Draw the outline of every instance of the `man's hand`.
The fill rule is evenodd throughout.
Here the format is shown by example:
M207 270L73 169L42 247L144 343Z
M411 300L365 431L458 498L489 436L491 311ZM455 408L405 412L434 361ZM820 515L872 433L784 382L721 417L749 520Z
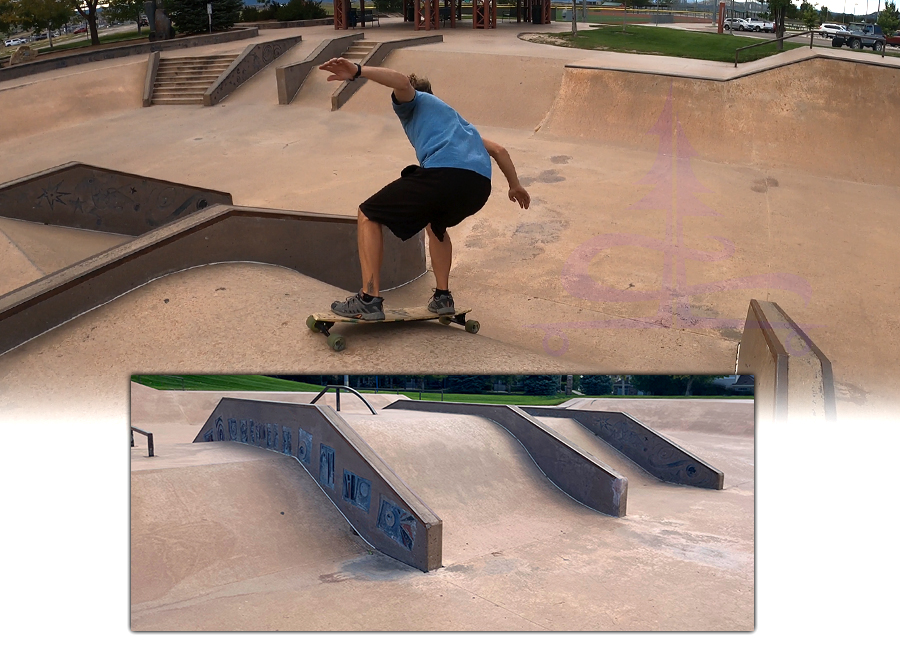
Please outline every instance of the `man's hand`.
M524 209L528 209L530 204L530 197L527 191L520 184L509 189L508 195L510 200L516 202Z
M357 72L357 65L354 63L344 58L333 58L318 68L331 74L326 81L345 81L353 79Z

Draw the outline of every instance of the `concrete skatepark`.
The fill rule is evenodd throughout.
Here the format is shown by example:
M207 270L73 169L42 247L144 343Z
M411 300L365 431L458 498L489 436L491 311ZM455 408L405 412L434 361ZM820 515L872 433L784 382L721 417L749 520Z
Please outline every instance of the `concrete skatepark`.
M313 433L313 471L307 475L294 439L294 457L283 455L280 441L268 449L230 439L202 441L223 397L238 397L238 406L261 406L284 425L295 423L272 415L279 406L309 403L313 393L231 393L158 391L132 383L131 423L154 434L155 457L148 458L144 440L138 435L132 452L131 563L132 628L139 630L743 630L754 629L753 505L754 501L753 400L690 401L664 407L665 419L660 419L651 399L630 403L630 410L670 429L664 435L722 469L723 489L689 487L660 481L570 418L536 418L591 457L628 478L628 511L621 517L606 515L572 499L540 471L538 453L526 450L508 430L481 416L388 409L401 395L365 395L379 413L373 416L356 397L344 397L340 414L325 408L334 419L343 420L440 520L442 560L426 574L371 547L372 531L344 520L335 506L351 518L359 509L338 498L330 500L317 484L318 430L302 421ZM584 412L603 410L604 400L568 402ZM376 513L377 482L372 487L372 513ZM387 554L404 549L388 541ZM413 529L417 542L425 532Z
M797 50L780 56L772 71L761 62L740 68L757 74L735 79L732 65L556 48L520 41L521 27L503 24L491 34L443 30L444 42L395 52L384 65L425 70L441 95L489 137L508 147L535 203L527 213L509 205L500 179L486 208L452 234L457 246L453 282L457 301L475 304L482 327L477 337L426 323L379 329L347 328L353 347L337 355L301 326L306 315L345 295L345 290L280 267L231 262L184 270L138 288L0 356L0 406L5 426L81 434L84 445L46 463L58 477L74 480L67 496L46 497L79 512L83 468L105 479L120 462L121 450L99 471L96 465L127 430L130 373L466 372L733 373L740 331L750 298L775 300L810 334L834 364L839 424L860 424L879 453L877 461L842 447L839 460L848 468L870 469L868 500L862 503L819 477L818 470L834 464L833 451L819 442L827 428L802 438L798 430L761 449L771 488L787 479L804 513L784 512L780 494L760 495L760 523L778 524L762 532L770 571L784 538L803 543L837 512L869 515L877 525L879 497L896 427L897 317L887 307L898 305L893 218L897 201L896 164L885 144L896 131L896 67L859 53ZM391 179L413 156L384 96L368 83L338 111L330 111L330 89L315 76L289 106L279 106L274 68L264 70L215 107L140 107L147 56L95 63L0 83L1 182L15 180L72 161L229 193L237 206L352 216L359 201ZM40 225L0 218L0 279L5 293L130 240L128 236ZM840 551L816 541L767 585L770 620L785 628L804 622L824 632L847 617L821 602L802 616L775 588L782 577L797 578L809 597L825 597L833 589L807 561L831 565ZM124 483L118 499L91 491L97 524L116 514L115 548L99 552L77 542L79 555L98 564L117 556L121 577L129 567ZM588 269L605 294L571 294L562 273L575 251L588 244L600 249ZM303 27L303 41L283 56L285 63L301 61L335 30ZM432 288L427 275L386 295L396 305L419 303ZM858 89L858 104L833 104L822 90L838 83ZM94 597L124 624L122 592ZM411 33L387 21L370 37L401 38ZM682 190L644 203L661 178ZM32 512L15 512L22 522L41 528ZM238 52L241 45L204 47L205 52ZM852 549L846 535L832 533L833 541ZM719 321L713 327L698 326L696 316ZM679 257L663 245L684 243ZM872 580L882 573L859 561ZM459 625L450 608L445 628ZM845 587L867 582L841 576ZM20 460L32 460L33 451L23 447ZM771 124L767 110L788 122ZM732 283L751 277L752 288ZM675 216L683 202L691 214ZM667 124L672 149L664 149Z
M809 334L834 365L838 417L885 415L896 404L894 348L869 345L896 340L896 317L881 309L896 301L889 217L896 203L895 162L881 145L892 131L895 65L855 53L800 49L777 57L778 67L759 73L760 61L736 74L726 65L563 49L521 41L518 26L502 25L490 34L442 29L443 42L395 50L385 65L426 70L443 96L489 137L507 145L535 201L527 213L508 203L500 179L485 210L457 228L453 282L458 302L475 304L482 329L476 338L424 324L382 329L346 328L352 347L337 357L295 322L348 292L277 268L234 263L171 273L2 355L8 384L30 394L8 401L23 408L75 372L83 384L53 394L74 408L120 402L125 371L289 372L332 369L353 373L391 359L393 372L421 371L415 351L432 351L441 371L573 371L572 364L598 371L731 373L749 299L776 301ZM145 56L89 64L0 83L6 128L2 178L13 180L71 161L227 192L238 206L352 216L358 201L387 183L412 154L381 90L367 83L338 111L329 111L329 88L320 75L312 77L289 106L278 105L274 66L266 68L216 106L140 106ZM4 220L4 290L37 279L127 239ZM828 105L817 89L828 82L872 89L870 111ZM335 31L321 27L296 30L304 39L277 61L279 66L302 60ZM394 306L419 303L432 287L428 274L386 295ZM413 33L387 21L366 38L406 38ZM774 101L782 119L763 130L755 128ZM203 47L211 53L242 49L240 44ZM853 132L852 148L829 135ZM571 273L576 262L586 286Z

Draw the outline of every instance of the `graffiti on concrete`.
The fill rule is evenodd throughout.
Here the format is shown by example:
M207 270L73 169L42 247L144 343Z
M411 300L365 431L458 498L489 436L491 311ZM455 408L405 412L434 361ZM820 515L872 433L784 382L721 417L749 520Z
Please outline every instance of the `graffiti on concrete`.
M248 437L249 439L248 430L248 425L247 420L241 420L240 427L240 443L248 443Z
M312 434L299 427L298 428L298 434L297 459L302 463L307 466L310 464L310 454L312 447Z
M377 524L377 528L393 540L408 550L412 552L416 533L416 521L412 514L381 496Z
M363 478L351 472L344 470L343 477L342 498L355 506L360 508L366 512L369 512L370 505L371 485L371 481Z
M321 443L320 448L319 479L320 484L331 489L334 489L335 452L333 448Z

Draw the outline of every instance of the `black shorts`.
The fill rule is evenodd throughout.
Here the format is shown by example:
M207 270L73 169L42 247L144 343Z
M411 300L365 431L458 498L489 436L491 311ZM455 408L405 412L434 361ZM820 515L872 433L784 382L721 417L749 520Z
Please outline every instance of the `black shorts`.
M438 239L443 241L446 230L479 211L486 204L491 192L491 180L473 171L455 168L423 168L412 164L401 171L401 178L389 184L361 204L359 208L366 217L388 227L400 240L408 240L429 225Z

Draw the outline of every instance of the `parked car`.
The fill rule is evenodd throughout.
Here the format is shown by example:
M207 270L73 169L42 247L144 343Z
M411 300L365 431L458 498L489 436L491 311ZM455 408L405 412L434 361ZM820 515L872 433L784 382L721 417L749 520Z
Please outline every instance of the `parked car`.
M758 32L774 32L774 23L755 18L747 20L748 25L749 24L753 31Z
M733 29L737 30L739 29L738 24L741 19L733 18L724 18L724 29L729 30Z
M141 17L140 20L140 26L149 26L149 23L147 18L145 17Z
M74 34L86 33L88 28L86 26L82 26L77 28L73 31L73 35Z
M841 47L846 44L853 50L861 50L865 48L870 48L877 52L883 51L886 40L880 26L868 24L853 24L850 31L846 33L839 33L832 39L832 47Z
M896 32L893 36L886 37L886 43L892 45L896 47L900 47L900 32Z
M21 38L13 38L5 41L5 47L13 47L25 44L27 43L27 39Z
M846 26L841 24L824 23L819 26L817 31L821 37L834 37L838 35L838 33L849 31Z

